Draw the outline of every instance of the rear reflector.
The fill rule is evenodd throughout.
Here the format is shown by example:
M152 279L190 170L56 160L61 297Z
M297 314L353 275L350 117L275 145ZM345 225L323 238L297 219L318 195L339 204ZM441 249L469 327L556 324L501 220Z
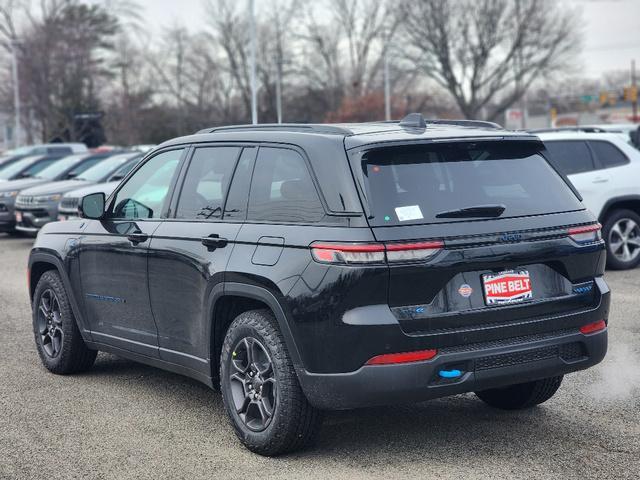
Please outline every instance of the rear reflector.
M580 332L584 334L589 334L597 332L605 329L607 326L604 320L601 320L596 322L585 325L581 327L580 328Z
M418 261L427 259L442 249L445 244L441 241L428 241L426 242L391 243L386 244L380 243L349 243L315 242L310 245L312 255L315 260L322 263L353 264L395 262Z
M423 361L433 359L437 354L437 350L422 350L420 351L386 354L373 357L365 365L383 365L409 363Z
M594 242L601 239L601 226L598 222L597 224L572 228L568 230L568 234L571 239L578 243L589 243Z

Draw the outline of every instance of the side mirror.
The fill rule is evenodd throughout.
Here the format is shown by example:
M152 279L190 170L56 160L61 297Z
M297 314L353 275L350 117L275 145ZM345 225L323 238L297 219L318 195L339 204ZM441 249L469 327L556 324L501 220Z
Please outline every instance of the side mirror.
M83 197L79 207L79 214L81 218L93 219L97 220L101 219L104 215L106 197L104 193L100 192L98 193L94 193Z

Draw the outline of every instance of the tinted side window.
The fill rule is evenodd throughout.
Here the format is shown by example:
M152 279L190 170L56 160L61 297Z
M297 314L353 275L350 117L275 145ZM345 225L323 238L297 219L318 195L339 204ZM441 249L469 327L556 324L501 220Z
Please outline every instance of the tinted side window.
M627 164L629 160L624 153L611 143L604 141L589 141L589 144L592 149L602 168L609 168Z
M184 150L180 149L161 153L150 159L138 170L128 180L118 192L111 206L110 213L110 218L128 219L161 218L162 209L182 154Z
M196 149L187 172L176 211L176 218L204 220L209 219L221 218L224 201L231 179L236 161L240 152L240 147L207 147Z
M303 157L295 151L286 149L261 147L259 151L254 172L250 195L248 219L262 221L287 222L311 222L318 221L323 218L324 212L323 208Z
M595 169L592 157L587 144L583 141L546 141L545 145L550 155L550 160L558 170L568 175L591 171Z
M245 220L247 213L247 209L249 197L249 191L257 148L244 148L233 177L226 203L224 214L224 219L237 220Z

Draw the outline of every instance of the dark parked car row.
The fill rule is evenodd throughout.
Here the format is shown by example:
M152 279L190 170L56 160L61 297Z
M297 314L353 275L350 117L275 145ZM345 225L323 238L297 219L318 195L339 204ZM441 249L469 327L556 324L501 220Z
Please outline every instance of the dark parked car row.
M0 232L34 234L48 222L77 216L77 211L72 213L67 210L61 218L58 211L59 205L65 194L72 192L77 189L121 180L135 165L143 153L120 150L113 150L106 152L90 152L83 146L75 145L53 144L56 146L41 146L25 148L0 158ZM109 187L96 187L98 191L107 191Z

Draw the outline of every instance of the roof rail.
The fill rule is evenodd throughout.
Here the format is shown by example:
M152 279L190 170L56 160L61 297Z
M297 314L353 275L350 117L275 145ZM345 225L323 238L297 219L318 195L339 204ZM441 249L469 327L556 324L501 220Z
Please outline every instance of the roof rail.
M527 130L531 133L537 134L538 133L568 132L573 132L596 133L612 133L612 132L599 127L592 127L570 126L565 127L546 128Z
M277 131L300 132L310 132L323 134L346 135L353 135L354 131L342 126L318 124L249 124L245 125L224 126L204 129L197 132L198 134L209 133L215 133L229 131Z
M487 121L477 120L459 120L437 119L429 120L426 123L435 124L452 125L474 127L484 128L497 129L503 130L504 128L500 125L496 123Z

